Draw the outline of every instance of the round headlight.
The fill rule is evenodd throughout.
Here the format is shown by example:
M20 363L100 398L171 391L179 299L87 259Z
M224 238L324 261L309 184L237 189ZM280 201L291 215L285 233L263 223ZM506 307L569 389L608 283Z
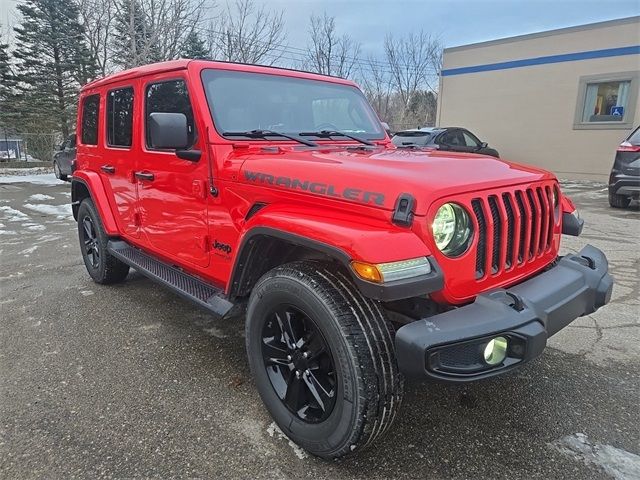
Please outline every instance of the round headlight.
M438 249L448 256L457 256L463 253L467 248L470 242L472 229L472 224L468 215L464 208L459 205L452 203L446 203L439 208L433 221L432 230L435 242Z

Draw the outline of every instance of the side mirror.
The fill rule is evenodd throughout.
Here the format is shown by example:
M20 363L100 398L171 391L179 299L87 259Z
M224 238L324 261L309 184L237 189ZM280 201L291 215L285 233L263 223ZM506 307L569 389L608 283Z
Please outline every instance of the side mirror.
M488 143L486 142L481 142L480 147L478 148L483 149L488 147Z
M65 146L64 143L62 144L57 146L57 151L63 151L65 150Z
M161 149L173 149L177 150L184 149L189 146L188 139L187 117L181 113L166 113L156 112L150 114L149 119L150 139L151 147Z

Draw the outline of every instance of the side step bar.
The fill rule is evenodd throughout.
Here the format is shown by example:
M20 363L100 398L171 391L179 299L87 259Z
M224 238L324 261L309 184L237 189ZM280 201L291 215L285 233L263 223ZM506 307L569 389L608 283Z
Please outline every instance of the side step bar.
M140 250L121 240L109 240L107 248L110 253L117 258L151 279L169 288L179 295L203 307L219 317L224 317L235 304L226 299L222 290L211 285L196 277L186 273Z

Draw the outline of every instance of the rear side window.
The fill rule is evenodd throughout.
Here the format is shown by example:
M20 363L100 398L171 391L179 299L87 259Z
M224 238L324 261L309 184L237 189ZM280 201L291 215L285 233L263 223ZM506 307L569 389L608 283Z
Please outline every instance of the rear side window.
M459 130L452 130L447 132L440 138L440 143L444 145L457 146L466 146L464 138Z
M400 132L395 135L392 139L393 144L399 147L405 146L409 146L413 145L422 146L426 145L431 136L431 134L424 132L417 132Z
M148 86L146 93L145 106L146 123L145 121L146 141L147 148L151 148L150 133L148 126L149 116L153 113L181 113L185 115L187 119L189 145L193 145L195 138L195 131L194 118L186 83L182 80L172 80L152 84Z
M90 145L97 145L98 141L98 129L99 107L99 94L95 94L87 97L83 100L82 109L82 125L81 140L83 144Z
M132 143L133 107L134 91L132 87L109 91L107 98L107 143L110 146L123 147L130 147Z

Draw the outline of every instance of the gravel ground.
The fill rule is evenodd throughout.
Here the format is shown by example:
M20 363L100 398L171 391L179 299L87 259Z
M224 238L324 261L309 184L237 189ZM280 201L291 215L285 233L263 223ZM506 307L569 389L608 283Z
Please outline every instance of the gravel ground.
M640 407L638 402L640 355L640 215L637 210L610 210L603 185L568 183L564 186L580 209L587 223L581 238L564 238L564 251L575 251L588 242L606 251L616 283L612 304L594 314L580 319L551 339L545 355L510 376L463 386L410 384L402 410L392 431L373 448L345 460L328 463L309 456L281 435L263 408L250 376L245 356L242 318L213 321L208 315L134 272L122 285L107 287L92 284L81 260L69 204L69 185L55 180L52 175L28 176L19 181L0 175L0 478L160 478L183 477L352 479L356 478L526 478L557 479L640 478Z

